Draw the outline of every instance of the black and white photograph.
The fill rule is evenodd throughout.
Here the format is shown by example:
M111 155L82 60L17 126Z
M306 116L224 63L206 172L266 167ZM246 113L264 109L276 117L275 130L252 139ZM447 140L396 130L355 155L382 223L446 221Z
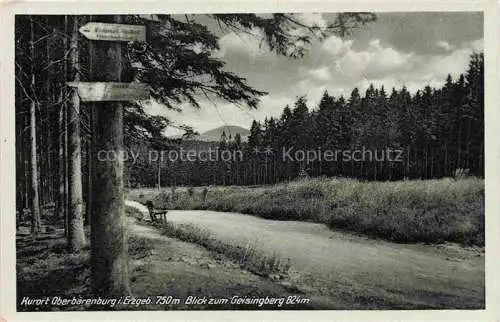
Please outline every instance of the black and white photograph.
M102 14L96 7L94 12L46 14L15 14L13 71L15 104L12 108L15 167L12 171L14 199L1 201L15 203L15 287L16 312L106 311L301 311L336 310L486 310L485 181L487 177L485 135L485 19L483 11L344 11L173 13Z

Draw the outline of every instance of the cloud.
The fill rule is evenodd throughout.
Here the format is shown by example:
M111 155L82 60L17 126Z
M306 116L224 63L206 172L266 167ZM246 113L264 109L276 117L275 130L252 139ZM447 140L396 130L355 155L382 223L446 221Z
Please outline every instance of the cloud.
M308 106L315 106L320 100L323 94L328 88L330 84L329 82L319 82L309 79L311 78L307 78L300 81L293 85L291 89L293 93L297 93L293 101L295 101L297 97L305 95L307 99L311 104L308 104Z
M415 74L413 78L416 79L426 80L430 82L440 80L436 86L442 85L447 75L451 74L454 79L458 77L460 73L465 73L470 59L472 52L482 50L483 39L478 39L478 40L462 43L455 49L445 54L431 55L421 55L415 63L416 68L413 69ZM408 78L412 77L408 74Z
M291 88L295 92L307 95L311 102L319 100L325 89L334 96L349 95L354 86L364 90L372 83L376 85L383 85L387 88L394 86L402 85L405 81L402 75L407 74L414 68L415 54L411 53L401 52L390 46L384 46L379 39L372 39L363 46L355 48L352 40L345 40L335 36L330 36L321 46L321 55L309 69L303 68L300 72L300 80Z
M293 15L294 19L303 24L309 26L316 26L321 28L326 27L327 23L325 19L324 18L322 13L298 13Z
M352 40L345 40L339 37L335 36L329 36L322 44L321 50L323 54L332 56L334 57L341 56L347 52L350 51L352 46L353 42Z
M225 58L229 55L240 57L255 58L260 55L266 54L268 51L265 46L262 46L262 32L258 30L253 30L248 33L242 33L230 32L223 36L219 40L219 45L220 49L213 56L220 58Z
M465 70L470 58L471 50L467 49L459 49L454 51L447 55L437 55L429 58L426 64L423 63L421 64L424 70L425 70L435 77L439 77L444 79L449 73L455 76L460 73L465 71Z
M372 83L377 86L384 85L387 90L393 87L400 88L405 85L409 91L413 93L424 88L425 86L429 85L437 88L443 85L448 74L451 74L454 79L457 79L460 74L466 72L472 51L481 51L483 40L479 39L474 41L462 43L454 49L445 54L415 55L408 56L408 69L401 69L383 78L365 78L355 85L364 90Z
M331 74L328 67L323 67L315 69L309 71L309 75L313 78L319 81L329 81L331 78Z
M384 86L389 92L392 87L400 88L405 85L411 93L428 85L436 87L442 86L447 75L451 74L454 79L466 71L470 56L473 51L480 51L483 46L483 40L479 39L462 43L454 46L448 44L449 51L438 53L418 54L414 52L403 52L390 46L385 46L377 39L372 39L363 47L355 49L350 41L345 41L336 37L330 37L322 46L323 52L328 52L330 56L324 55L314 68L302 73L302 79L293 89L301 90L305 93L318 92L317 88L326 88L331 93L347 94L354 86L363 91L372 83L377 87Z
M312 50L302 59L292 60L271 53L266 45L262 43L261 33L253 30L254 36L243 33L227 33L220 38L220 49L215 55L226 62L225 69L247 79L250 86L267 91L271 94L261 98L261 104L257 110L250 110L216 99L217 109L201 96L200 103L202 107L199 111L187 106L182 113L168 112L163 108L154 108L155 112L166 116L174 122L193 126L195 130L202 132L224 124L239 125L248 128L253 119L263 121L265 117L279 117L287 104L292 107L298 96L306 95L309 108L315 108L325 90L336 97L343 95L347 99L355 86L363 93L371 83L378 88L383 85L389 95L393 86L398 89L405 85L411 93L428 85L438 88L442 86L448 73L455 79L466 70L472 51L481 51L483 47L483 40L447 33L437 35L411 34L406 40L426 44L417 48L407 45L402 45L402 40L385 36L380 32L367 33L364 38L345 39L335 36L328 37L325 41L312 44ZM305 24L322 26L325 18L320 14L297 14L294 18ZM390 28L390 36L395 31Z
M442 41L438 41L436 44L437 47L445 50L446 51L454 50L457 47L453 45L448 43L449 42L444 41L440 40Z
M371 42L368 51L371 55L370 57L372 65L378 67L381 69L390 70L399 68L404 67L407 62L408 64L410 57L411 59L412 54L405 53L398 51L391 47L384 47L380 44L380 40L376 39Z
M483 38L473 41L464 43L463 45L462 43L462 47L465 48L471 49L477 52L485 50L484 49L484 40Z
M350 73L357 77L361 76L369 78L380 78L390 74L397 73L398 71L411 68L411 63L410 59L412 55L411 53L405 53L398 51L391 47L385 47L380 44L380 40L375 39L371 41L366 49L358 51L352 50L348 51L340 60L340 64L339 68Z
M263 120L267 117L274 117L279 118L282 112L286 105L289 105L292 109L295 98L291 95L268 95L261 98L261 103L258 109L250 112L256 120Z
M333 67L335 77L340 75L344 79L353 81L365 78L382 78L399 70L407 69L411 68L411 59L413 54L399 51L391 47L382 45L379 39L372 39L364 48L358 49L353 49L353 40L345 40L335 36L331 36L322 44L321 51L321 62L327 63Z
M319 13L296 13L294 14L290 14L289 17L297 22L302 25L309 27L316 27L323 28L327 26L327 21L323 18L323 14ZM295 29L289 30L290 34L296 36L303 36L310 35L310 30L301 27L293 23L289 24ZM315 32L317 36L321 36L321 31L318 29L316 29ZM303 43L301 44L296 44L305 47L309 44Z

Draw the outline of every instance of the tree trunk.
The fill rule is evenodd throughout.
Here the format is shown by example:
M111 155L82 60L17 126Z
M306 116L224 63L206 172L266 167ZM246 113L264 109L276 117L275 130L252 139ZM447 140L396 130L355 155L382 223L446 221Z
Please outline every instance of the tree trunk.
M71 94L71 99L67 111L69 137L68 146L69 161L68 192L69 196L68 213L69 217L68 236L68 247L71 252L76 252L82 249L85 245L85 240L83 214L83 206L81 160L80 116L80 100L77 91L73 90ZM80 79L79 74L78 39L78 18L75 16L72 22L71 39L71 72L74 73L73 81L77 83Z
M128 273L127 240L124 216L123 159L119 157L111 158L104 161L96 159L98 151L105 151L120 156L123 152L123 105L118 102L95 102L94 106L92 131L94 135L93 150L92 174L93 188L92 192L91 235L91 272L94 294L110 297L130 294ZM122 49L122 44L115 42L102 42L96 43L90 42L90 55L92 55L92 81L122 81ZM120 23L122 19L118 16L100 16L96 21L105 22Z
M160 191L161 187L161 164L160 160L158 160L157 177L157 190Z
M46 151L46 171L45 175L47 186L46 184L47 197L46 202L51 203L54 201L53 184L54 180L53 179L54 176L52 164L52 149L53 145L52 138L52 120L51 106L49 106L53 103L52 92L52 80L51 69L50 67L47 68L46 89L46 102L45 113L47 128L45 145ZM52 63L52 41L56 35L55 28L52 32L51 36L47 38L46 43L46 49L47 67ZM47 23L49 26L49 18L47 18Z
M428 172L428 144L425 148L424 153L425 153L424 162L424 179L429 179Z
M470 166L470 161L471 157L470 155L471 137L471 121L472 120L468 119L468 127L466 143L467 144L466 153L466 166L464 167L469 168Z
M433 178L434 176L434 147L431 147L431 158L430 156L431 161L430 176L430 178Z
M68 186L68 175L69 171L68 162L68 112L67 114L68 104L65 102L63 102L63 138L62 136L63 144L63 163L62 168L63 174L61 178L62 183L64 192L62 198L63 198L62 202L64 205L64 221L65 237L68 237L69 222L68 205L69 201ZM68 81L68 73L67 62L65 61L63 70L64 72L64 82ZM66 36L68 33L68 17L66 14L64 17L64 30ZM68 44L67 37L64 37L63 40L64 52L68 51ZM64 97L66 93L64 89L66 88L63 83L62 97Z
M90 216L92 207L92 170L91 172L92 166L92 130L90 132L87 144L87 199L85 204L86 208L86 215L87 225L88 223L90 226L91 218ZM88 110L89 116L89 124L92 124L92 107Z
M88 121L89 127L88 147L87 154L87 199L85 204L86 206L86 215L87 225L91 227L92 200L92 196L93 184L92 180L93 148L94 135L93 132L93 121L94 117L93 113L94 109L94 101L87 104ZM88 60L89 74L92 75L93 73L93 56L91 50L91 45L89 48L90 54ZM89 20L92 21L92 15L89 15Z
M446 139L445 144L444 161L444 171L443 176L447 176L448 174L448 142Z
M480 145L479 155L478 162L478 172L480 176L484 176L484 170L485 172L484 163L484 140L481 140Z
M460 119L460 115L458 112L458 117L457 144L457 150L458 148L455 168L459 169L463 167L461 160L462 156L462 142L461 138L462 134L462 125L461 127L462 122Z
M41 221L40 214L39 198L38 185L39 187L38 180L37 157L36 127L36 117L35 113L36 107L34 100L30 104L30 126L31 148L31 179L32 201L32 229L31 231L34 237L40 232ZM32 76L32 84L34 84L34 76Z
M64 175L63 179L64 183L64 203L66 206L64 214L65 236L68 237L69 223L69 214L68 210L69 200L69 183L68 179L69 175L69 164L68 159L69 161L68 148L68 128L69 124L68 115L68 104L64 104L64 122L63 120L64 125Z
M65 174L66 162L64 153L65 151L65 140L64 142L65 134L65 115L66 111L65 104L61 104L58 117L59 146L58 147L58 191L57 208L57 212L58 216L64 220L65 230L67 229L66 224L66 211L67 213L66 196ZM60 95L61 99L64 97L63 92L63 87L61 87L61 91Z
M30 137L31 145L30 143L31 151L31 179L32 201L32 224L31 233L35 238L40 231L41 227L40 207L39 200L39 192L38 190L39 186L38 177L37 152L36 109L36 102L31 98L30 107ZM31 15L30 30L31 35L30 40L31 70L31 89L34 90L35 86L34 63L35 58L34 51L34 33L33 18Z
M29 163L28 159L30 154L30 148L31 148L25 133L23 133L23 137L22 142L26 144L23 145L23 159L24 181L24 209L30 209L30 194L31 190L30 183L30 176ZM30 124L30 115L27 113L24 117L23 128Z
M409 177L410 167L410 159L411 155L410 154L410 145L407 145L407 157L406 168L405 177Z

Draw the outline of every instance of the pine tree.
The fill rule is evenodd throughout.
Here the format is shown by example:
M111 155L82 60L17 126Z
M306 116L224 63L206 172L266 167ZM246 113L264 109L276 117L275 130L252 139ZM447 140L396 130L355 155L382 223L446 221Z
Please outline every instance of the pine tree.
M466 92L467 94L463 108L464 112L464 117L467 121L467 145L466 152L468 156L467 167L473 169L472 172L478 175L484 175L484 53L472 53L468 69L466 73Z
M327 91L325 91L318 105L317 111L315 112L313 120L314 124L314 131L313 135L315 144L320 148L325 149L335 149L340 146L342 133L341 134L342 121L339 108L334 97L329 95ZM334 169L335 163L329 163L323 166L323 162L319 161L317 165L318 169L318 173L325 173L328 175L334 175Z
M69 219L68 234L68 246L71 252L79 252L85 245L84 225L83 216L83 194L81 164L82 158L80 128L80 100L77 91L73 90L67 110L68 128L68 154L69 160L68 193L69 197L68 212ZM72 81L79 82L80 78L79 72L80 68L79 57L78 37L79 22L78 17L74 16L72 20L70 48L71 46L71 66L73 77Z
M37 120L36 115L37 105L34 98L30 96L30 106L29 110L30 120L30 126L29 124L30 133L31 161L30 159L31 169L31 191L32 207L31 211L32 219L32 226L31 231L33 236L36 237L41 229L41 216L40 209L39 186L38 158L37 151ZM35 50L34 46L35 38L35 34L34 21L32 16L29 17L30 25L30 43L29 41L31 62L30 65L30 87L34 93L36 83L35 78L35 68L34 64L35 58Z
M254 120L250 129L250 133L248 141L248 150L247 154L251 156L251 176L253 184L257 184L260 183L260 178L259 174L260 170L260 153L262 150L262 131L261 124Z

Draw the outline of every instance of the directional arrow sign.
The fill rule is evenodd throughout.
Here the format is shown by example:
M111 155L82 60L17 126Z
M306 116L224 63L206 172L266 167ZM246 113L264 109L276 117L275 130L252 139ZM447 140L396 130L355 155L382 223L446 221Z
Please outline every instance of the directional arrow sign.
M157 15L153 14L142 14L144 15L139 15L140 18L150 21L157 22L161 22L161 18L160 20Z
M149 98L149 91L146 84L138 83L101 82L68 82L67 85L71 87L76 87L81 100L84 102L91 101L131 101L147 99Z
M142 42L146 42L146 26L135 25L116 24L108 23L90 22L80 28L79 31L87 38L91 40L116 41L132 42L133 41Z

